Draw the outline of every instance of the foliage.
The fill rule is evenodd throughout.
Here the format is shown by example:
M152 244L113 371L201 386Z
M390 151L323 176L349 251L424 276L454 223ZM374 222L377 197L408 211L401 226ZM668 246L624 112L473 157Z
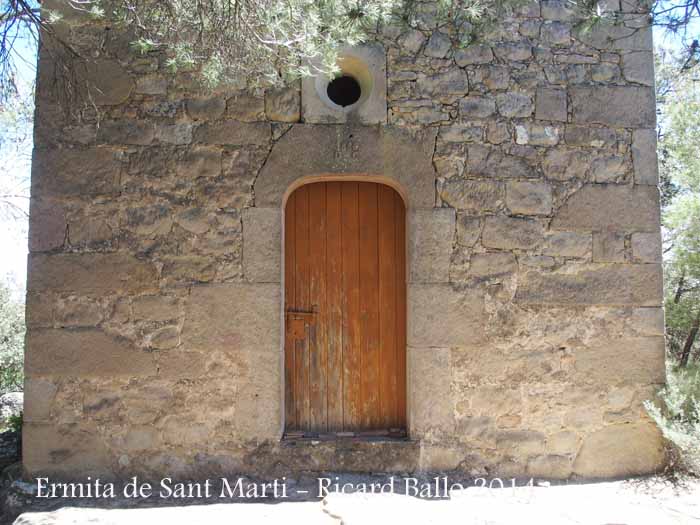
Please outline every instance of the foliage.
M667 373L667 386L658 394L662 404L660 408L650 401L645 402L645 407L652 418L658 425L666 439L677 448L679 464L675 466L685 471L700 475L700 363L695 365L683 368L676 366L669 366Z
M23 412L19 412L21 413L15 415L11 415L8 419L6 425L8 430L16 433L20 433L23 425Z
M661 61L657 84L663 91L659 97L663 117L660 121L661 130L659 143L661 180L666 182L667 189L663 215L666 289L666 312L667 338L670 354L674 358L687 363L700 346L700 336L692 330L700 321L700 157L697 152L697 146L700 142L700 81L692 71L678 74L683 58L667 54Z
M24 321L24 305L13 298L10 291L4 284L0 284L0 395L12 391L21 391L23 387L23 358L25 326Z

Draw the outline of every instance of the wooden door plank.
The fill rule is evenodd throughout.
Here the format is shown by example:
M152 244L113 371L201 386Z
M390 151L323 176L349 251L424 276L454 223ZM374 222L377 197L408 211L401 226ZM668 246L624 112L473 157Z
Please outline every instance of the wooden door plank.
M363 430L377 429L381 424L379 405L379 308L378 236L377 183L359 183L359 264L360 274L359 278L360 292L360 355L361 377L361 423Z
M394 197L396 236L395 242L396 250L395 260L396 270L396 289L397 293L396 308L396 327L397 343L395 347L397 384L396 403L397 407L396 418L398 427L405 428L406 424L406 310L406 260L405 255L406 251L405 240L406 213L403 201L395 191Z
M296 276L295 289L295 310L308 310L310 306L309 301L309 195L308 186L302 186L297 190L296 209L296 227L295 272ZM308 336L304 339L296 341L295 363L296 367L296 400L297 421L301 429L307 429L309 424L309 349Z
M396 400L397 385L396 348L396 279L395 257L396 253L395 240L396 234L394 200L395 191L386 186L382 185L378 188L379 236L378 265L379 269L380 339L379 391L381 419L387 423L389 428L398 426Z
M328 182L326 189L326 203L327 225L326 231L327 271L327 325L327 417L328 431L335 432L343 431L343 354L343 322L342 299L343 295L341 205L341 182Z
M287 202L285 209L285 227L284 231L285 243L285 312L295 307L295 226L296 204L296 193L292 193ZM295 398L296 394L295 353L295 341L287 327L285 328L285 412L286 430L299 430L296 417ZM285 323L287 322L285 314Z
M359 286L359 236L358 183L348 182L341 185L342 239L343 299L342 309L343 313L343 351L344 421L343 426L345 430L355 430L360 429L362 404L361 394L360 337L359 309L360 305Z
M308 185L309 193L309 262L310 266L309 275L309 300L311 309L316 312L314 323L310 326L309 343L309 395L310 399L309 430L316 432L325 432L327 423L327 372L326 305L326 183L321 182Z

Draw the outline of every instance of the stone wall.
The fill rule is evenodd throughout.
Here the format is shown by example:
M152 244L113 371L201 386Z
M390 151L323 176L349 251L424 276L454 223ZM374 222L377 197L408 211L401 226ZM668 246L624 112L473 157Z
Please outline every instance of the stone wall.
M664 381L664 349L651 32L632 3L613 0L604 5L622 11L628 27L577 29L577 15L560 1L534 3L502 22L478 43L460 50L435 26L427 3L417 30L390 28L383 35L387 77L386 125L311 124L303 120L300 86L249 92L243 83L207 93L198 86L195 74L167 75L162 56L131 54L128 37L88 20L69 18L59 27L62 35L95 60L77 72L78 103L62 92L55 50L44 49L40 62L32 183L26 357L25 468L28 474L199 477L215 473L289 474L287 470L457 470L474 475L523 475L561 478L616 476L654 471L663 461L661 438L642 408ZM283 429L281 321L281 213L285 192L298 181L328 174L390 182L407 198L409 263L408 324L409 441L404 443L329 443L293 445L280 441Z

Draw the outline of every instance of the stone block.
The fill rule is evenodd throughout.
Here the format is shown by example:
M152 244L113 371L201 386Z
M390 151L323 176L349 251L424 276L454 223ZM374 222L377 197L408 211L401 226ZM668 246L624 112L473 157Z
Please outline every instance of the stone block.
M449 348L420 348L408 347L408 374L410 389L410 404L411 408L410 429L412 435L430 438L437 434L453 434L455 425L454 414L454 405L449 378L451 376L450 353Z
M67 224L64 210L60 203L52 200L33 198L30 202L29 233L28 237L29 241L29 251L34 252L49 251L63 246L66 236L66 232Z
M610 231L593 232L593 262L625 262L625 237L623 233Z
M594 158L591 163L590 169L593 179L596 183L620 183L625 182L628 174L631 170L631 165L627 156L616 154L611 154Z
M132 310L133 318L137 320L160 321L166 321L176 319L180 317L180 310L179 301L177 297L165 295L145 295L134 297L132 301Z
M33 254L29 256L28 291L67 291L81 293L126 291L127 292L142 292L158 289L158 273L153 263L142 261L132 256L121 253L92 253L76 254Z
M513 118L514 117L528 117L532 114L534 107L531 97L527 94L515 92L510 92L497 95L496 102L499 114L505 117Z
M542 244L544 236L544 227L542 223L536 220L523 218L500 216L486 217L484 228L482 234L482 243L486 248L504 249L509 250L514 249L531 250Z
M573 232L553 232L546 236L542 252L545 255L557 257L568 257L585 258L591 256L592 248L592 235L589 233Z
M606 128L575 125L567 125L565 133L565 141L568 145L575 146L579 146L595 148L607 148L614 147L617 143L617 137L614 129Z
M644 385L655 384L659 385L665 383L665 348L663 336L651 337L628 338L609 340L598 340L585 347L575 348L573 352L574 360L574 378L597 385Z
M259 122L265 120L265 101L263 97L257 94L245 91L242 91L227 100L226 118L242 122Z
M485 339L485 327L483 322L484 310L484 299L480 292L473 290L457 290L447 284L413 284L408 287L408 345L418 347L447 347L478 343Z
M624 14L611 21L604 21L590 28L582 27L576 31L576 38L581 42L602 51L630 51L635 50L652 51L652 29L645 14Z
M524 304L599 305L622 306L626 305L657 306L662 302L662 275L660 266L652 264L635 265L625 264L593 264L568 265L560 271L552 271L530 270L519 274L519 281L515 301Z
M153 355L138 348L125 339L108 335L97 329L38 329L28 331L25 359L25 369L28 376L45 375L64 377L86 377L109 378L120 376L149 376L157 374Z
M439 194L442 200L450 206L459 210L475 213L481 213L485 211L496 211L503 206L505 199L505 191L504 184L500 182L490 181L475 181L454 177L445 181L439 188Z
M280 209L276 208L245 208L242 215L243 231L243 269L245 279L250 282L269 283L279 283L281 279L281 254L282 250L281 237L282 222Z
M122 165L117 152L109 148L90 148L86 149L35 149L33 156L31 189L33 197L48 195L82 195L115 194L119 192Z
M494 58L493 52L489 46L483 45L478 45L474 44L455 51L454 58L458 66L463 67L475 64L484 64L492 62Z
M155 126L153 122L146 120L131 120L124 119L120 120L102 121L97 131L97 139L98 143L118 145L124 145L147 146L151 144L155 137Z
M205 123L198 127L194 135L194 141L199 143L236 146L249 145L266 145L271 141L272 137L270 124L266 123L258 122L249 123L230 120L213 123Z
M530 123L520 125L516 125L516 143L522 145L543 146L553 146L559 143L559 129L552 126L546 126Z
M87 92L90 100L99 106L115 106L127 102L135 86L133 77L126 72L117 61L113 60L98 59L96 60L87 60L76 68L77 85L85 86L82 90Z
M457 236L456 240L458 245L469 247L474 246L481 233L481 221L479 217L475 217L460 213L457 217Z
M662 242L660 232L655 233L634 233L631 238L632 256L640 262L647 263L656 263L661 262L662 256Z
M640 129L633 132L632 147L632 156L634 168L634 178L635 184L658 186L657 149L657 137L655 129Z
M218 120L223 115L226 109L226 101L222 97L214 96L205 97L191 98L186 100L186 111L190 118L196 121Z
M85 477L90 476L107 480L114 478L113 459L95 427L83 428L79 426L60 426L42 423L26 423L23 428L23 465L26 475L31 477L42 476L50 476L56 479L75 479L77 473Z
M571 196L555 214L551 224L554 229L577 231L585 230L590 231L655 231L659 229L660 221L659 194L656 188L649 186L631 186L595 184L587 184Z
M645 423L609 425L586 436L574 463L573 470L576 475L585 478L606 478L622 476L632 476L656 472L663 466L665 458L663 439L659 430L651 422Z
M481 119L486 118L494 114L496 110L496 104L494 99L486 97L476 96L468 96L461 99L459 104L460 110L460 116L465 119Z
M542 164L542 168L547 179L558 181L566 181L576 179L584 181L589 167L589 160L588 155L585 151L556 148L551 148L546 154Z
M552 191L549 183L538 182L516 181L506 182L506 204L511 213L525 215L548 215L552 209Z
M251 352L276 352L280 351L281 293L279 284L254 284L228 283L226 284L199 285L193 286L186 303L185 316L182 332L182 344L186 349L207 352L219 350L230 353ZM268 387L275 388L274 384Z
M518 267L515 256L511 253L504 253L495 252L491 253L483 253L473 254L470 259L470 263L468 273L468 277L475 277L479 279L489 279L502 277L516 272Z
M639 51L627 53L622 55L622 72L625 80L647 86L654 87L654 60L652 51Z
M177 145L185 145L192 142L193 134L193 124L185 122L186 123L166 124L161 124L156 127L155 139L162 143Z
M151 74L138 77L136 83L135 92L139 94L150 95L164 95L167 93L168 83L167 79L160 75Z
M567 108L567 94L565 90L548 88L539 88L536 93L535 112L535 118L541 120L546 120L566 122L568 117Z
M436 208L432 209L417 209L409 212L408 222L409 232L408 236L409 282L416 283L432 283L447 282L449 278L449 269L454 239L455 225L455 210L450 208Z
M25 378L24 393L23 418L24 423L31 423L48 421L50 419L52 406L58 389L56 384L52 378L38 377L29 377Z
M432 161L437 130L433 129L414 133L393 127L310 125L296 124L275 144L254 185L256 207L281 207L284 194L295 180L310 176L327 175L352 175L355 181L358 174L381 175L397 182L406 192L405 196L408 208L429 208L435 205L435 171Z
M270 89L265 92L265 113L268 119L272 121L285 122L291 123L300 121L301 109L300 89L296 86L282 88Z
M572 121L577 124L601 124L613 127L650 128L655 126L656 118L655 95L653 89L648 87L623 86L596 86L594 87L573 87L569 89L572 106Z
M645 336L663 336L665 333L665 325L664 312L663 308L635 308L629 319L629 323L632 329Z

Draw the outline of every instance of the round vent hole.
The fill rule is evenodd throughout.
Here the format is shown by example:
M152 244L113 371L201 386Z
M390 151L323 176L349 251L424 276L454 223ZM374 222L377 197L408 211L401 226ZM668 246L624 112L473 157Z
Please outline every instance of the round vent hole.
M332 102L340 106L345 107L349 106L357 102L361 96L361 88L358 82L352 76L343 75L336 78L329 83L327 89L327 95Z

